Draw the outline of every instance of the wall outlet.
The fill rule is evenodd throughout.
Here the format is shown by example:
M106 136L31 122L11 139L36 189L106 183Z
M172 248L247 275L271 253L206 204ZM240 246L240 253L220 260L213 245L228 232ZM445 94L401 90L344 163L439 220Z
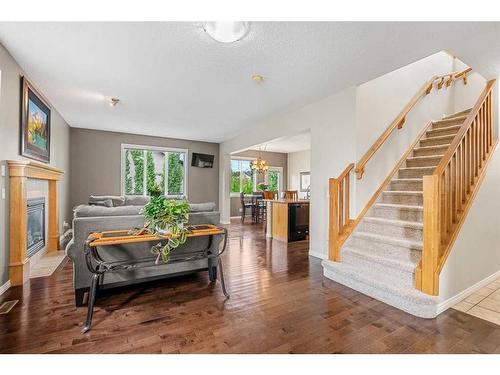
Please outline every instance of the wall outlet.
M5 188L2 188L1 191L1 199L4 200L5 200L6 192Z
M6 176L6 169L5 165L1 165L1 176L4 177Z

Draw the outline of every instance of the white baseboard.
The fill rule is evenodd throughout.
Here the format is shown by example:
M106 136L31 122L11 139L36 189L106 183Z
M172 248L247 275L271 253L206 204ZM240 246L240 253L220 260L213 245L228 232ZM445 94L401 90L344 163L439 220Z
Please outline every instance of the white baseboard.
M9 279L6 283L1 286L0 287L0 295L1 295L5 292L10 288L11 284L10 280Z
M226 225L230 225L231 224L230 221L222 221L221 219L220 223Z
M320 252L312 251L314 250L309 250L309 255L323 260L323 259L327 259L327 258L326 254Z
M437 305L437 315L445 311L449 308L453 306L467 297L476 291L487 285L497 279L500 275L500 270L478 282L463 291L452 297L442 302Z

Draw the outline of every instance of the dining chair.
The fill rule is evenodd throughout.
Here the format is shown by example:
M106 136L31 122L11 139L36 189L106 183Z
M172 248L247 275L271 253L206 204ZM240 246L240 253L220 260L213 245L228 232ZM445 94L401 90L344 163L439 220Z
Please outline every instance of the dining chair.
M297 200L298 198L298 191L296 190L285 190L283 193L283 199L292 200Z
M277 191L264 191L263 193L264 199L269 199L273 200L276 199L277 195Z
M245 217L246 213L246 209L249 208L252 210L252 218L253 218L255 211L255 204L252 202L250 202L246 201L245 197L243 192L240 193L241 213L241 223L244 224Z

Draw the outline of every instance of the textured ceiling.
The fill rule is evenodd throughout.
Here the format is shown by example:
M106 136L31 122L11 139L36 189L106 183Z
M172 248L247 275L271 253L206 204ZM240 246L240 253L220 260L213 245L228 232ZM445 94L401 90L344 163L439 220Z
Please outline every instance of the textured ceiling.
M11 53L28 75L63 116L71 126L181 138L221 142L250 129L251 124L269 115L297 108L347 87L364 82L441 50L449 50L486 77L498 74L500 66L500 29L498 23L336 23L252 22L250 32L244 40L230 45L215 42L205 34L200 23L0 23L0 41ZM255 72L265 77L264 84L256 84L250 78ZM122 99L117 107L111 108L107 101L111 96Z

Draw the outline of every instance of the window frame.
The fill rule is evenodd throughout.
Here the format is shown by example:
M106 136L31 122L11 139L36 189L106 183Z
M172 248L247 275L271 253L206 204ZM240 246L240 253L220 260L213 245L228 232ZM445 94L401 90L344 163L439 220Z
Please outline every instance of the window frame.
M129 149L148 151L173 152L185 154L184 169L183 194L166 194L165 196L169 198L176 198L183 197L188 200L188 171L189 149L155 146L121 143L121 171L120 176L121 196L147 196L146 181L146 176L147 170L143 167L143 193L130 195L125 193L125 160L126 150ZM166 163L165 168L165 184L168 184L168 168ZM167 192L167 186L165 186L165 192Z
M274 171L274 172L278 172L280 177L279 176L278 187L278 194L283 191L284 187L283 175L284 169L283 167L269 166L269 167L265 174L264 180L266 185L268 185L269 172Z
M252 162L258 158L252 157L239 157L235 156L230 158L230 161L236 160L241 161L248 161ZM253 191L256 191L257 187L257 172L254 170L252 170L252 187ZM240 192L230 192L230 196L233 197L239 197L241 193L242 179L242 171L240 167ZM229 186L231 186L231 181L229 181ZM232 169L231 167L231 171L230 175L232 175Z

